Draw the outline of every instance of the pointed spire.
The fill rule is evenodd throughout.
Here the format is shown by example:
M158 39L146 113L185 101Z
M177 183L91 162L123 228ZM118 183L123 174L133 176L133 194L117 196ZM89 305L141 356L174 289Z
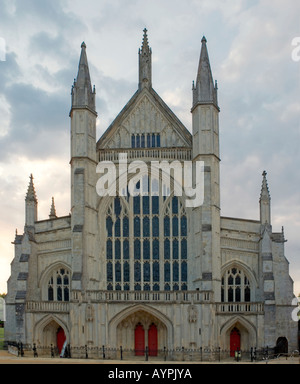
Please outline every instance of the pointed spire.
M150 88L152 87L152 51L149 45L147 32L148 32L146 28L145 27L144 31L142 47L139 51L139 88L140 90L145 87Z
M58 218L57 217L56 210L55 206L54 197L52 197L52 202L50 212L49 218L52 219Z
M87 57L86 48L86 44L83 42L81 45L81 52L79 64L77 77L74 81L72 88L72 108L82 108L87 107L95 111L95 93L96 95L95 87L92 87Z
M270 201L271 199L269 190L267 180L267 173L265 170L262 175L263 177L262 186L261 190L260 201L264 200L266 201Z
M267 173L265 170L262 175L263 177L262 185L259 203L260 203L260 220L263 225L267 224L270 225L271 223L271 199L270 195L266 175L267 177Z
M148 32L146 28L142 31L144 32L143 39L142 52L146 52L148 53L150 52L150 48L149 45L147 32Z
M201 41L202 45L198 69L196 83L196 87L193 83L193 104L194 108L197 104L202 104L213 103L218 109L217 88L218 90L217 83L214 84L210 63L207 47L207 40L204 35Z
M82 87L86 86L91 92L92 85L91 87L91 82L87 57L86 50L86 44L83 42L81 45L81 53L79 65L79 69L77 77L77 86L82 86Z
M31 174L30 176L30 180L27 192L26 198L26 202L32 201L36 203L37 202L37 198L33 181L33 175Z

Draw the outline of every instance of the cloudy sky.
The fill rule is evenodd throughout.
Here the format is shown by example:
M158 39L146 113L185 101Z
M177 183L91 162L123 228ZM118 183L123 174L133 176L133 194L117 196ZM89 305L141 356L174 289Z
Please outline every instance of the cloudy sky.
M290 273L295 283L295 294L300 293L300 169L300 61L292 61L292 40L300 34L300 2L296 0L48 0L0 0L0 41L5 42L5 58L0 46L0 208L0 292L6 292L6 282L10 274L10 263L13 258L13 242L16 228L22 234L24 227L24 200L31 172L34 176L39 203L39 219L47 219L50 211L51 197L55 197L57 212L60 216L70 214L69 132L70 89L77 72L81 42L86 43L92 81L97 87L98 135L101 135L137 89L138 75L138 50L142 42L143 29L147 27L153 54L153 87L186 126L191 131L192 82L196 77L202 35L206 35L214 79L218 79L219 91L221 142L221 182L222 216L259 219L259 197L263 170L267 171L272 203L272 217L273 231L279 232L284 225L286 239L286 256L290 263Z

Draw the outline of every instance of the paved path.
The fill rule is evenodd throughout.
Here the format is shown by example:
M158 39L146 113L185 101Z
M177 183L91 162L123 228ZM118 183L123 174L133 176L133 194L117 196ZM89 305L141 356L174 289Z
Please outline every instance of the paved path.
M131 361L126 360L122 361L118 360L92 360L76 359L42 358L40 357L35 359L32 357L26 357L20 358L10 354L6 351L0 350L0 364L77 364L104 364L108 365L129 364L149 364L153 363L158 364L185 364L185 362L173 362L169 361L165 362L155 361ZM281 358L273 360L268 361L268 364L300 364L300 361L298 357L291 358ZM260 364L266 364L266 362L259 362L255 363L247 362L242 362L236 363L231 360L219 362L219 364ZM186 362L186 364L210 364L206 362L204 363L198 362Z

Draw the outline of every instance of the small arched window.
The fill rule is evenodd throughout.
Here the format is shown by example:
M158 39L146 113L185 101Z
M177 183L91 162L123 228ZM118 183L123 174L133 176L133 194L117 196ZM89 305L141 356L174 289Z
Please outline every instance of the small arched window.
M70 273L67 269L63 268L60 268L60 269L53 271L48 281L48 301L50 301L69 302L70 298Z
M221 302L251 302L251 289L250 282L248 278L243 269L237 267L233 267L225 272L222 278L221 293Z

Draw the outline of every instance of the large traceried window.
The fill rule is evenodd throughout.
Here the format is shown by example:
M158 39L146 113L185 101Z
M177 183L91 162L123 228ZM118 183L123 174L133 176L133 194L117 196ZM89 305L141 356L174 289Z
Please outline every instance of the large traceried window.
M122 197L114 198L108 208L106 214L106 278L108 290L128 290L145 291L152 290L156 291L171 290L187 290L187 216L181 200L175 196L165 197L151 194L147 195Z
M48 282L48 301L69 302L70 298L70 273L67 269L61 268L57 270L54 270Z
M251 289L250 282L247 276L242 269L237 267L233 267L225 272L222 278L221 295L221 302L251 302Z

